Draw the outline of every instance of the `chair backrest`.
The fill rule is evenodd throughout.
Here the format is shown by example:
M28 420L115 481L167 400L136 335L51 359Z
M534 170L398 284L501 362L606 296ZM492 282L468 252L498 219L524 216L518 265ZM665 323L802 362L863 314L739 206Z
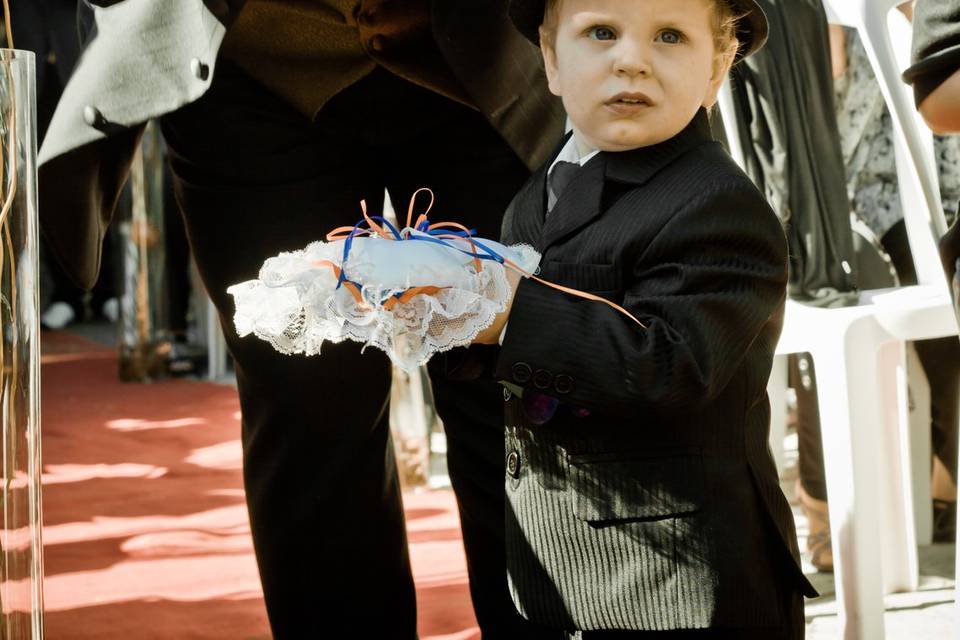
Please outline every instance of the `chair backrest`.
M904 16L894 9L904 0L823 0L830 22L856 28L866 51L892 120L899 189L911 249L919 283L947 286L936 248L937 239L945 233L946 225L940 196L938 175L933 149L932 134L917 112L910 91L901 79L901 72L909 65L912 28Z

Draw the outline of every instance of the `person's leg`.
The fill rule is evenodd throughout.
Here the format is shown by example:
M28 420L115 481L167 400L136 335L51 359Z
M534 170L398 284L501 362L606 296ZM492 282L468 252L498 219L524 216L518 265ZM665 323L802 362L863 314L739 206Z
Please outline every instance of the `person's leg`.
M404 640L416 637L415 599L406 543L401 497L387 420L390 370L386 355L351 342L324 345L322 356L283 356L257 337L237 338L232 322L233 302L226 292L228 285L256 277L263 260L285 250L295 250L323 237L331 228L356 221L360 199L374 200L384 189L374 154L366 154L351 131L328 136L237 70L221 62L211 91L201 100L164 118L163 127L190 244L204 283L216 305L236 367L243 418L244 480L255 548L271 625L275 638L363 637Z
M957 519L957 475L959 402L960 398L960 343L954 335L944 338L914 342L918 356L927 375L931 394L931 435L933 451L931 489L934 511L934 527L933 536L935 542L949 542L955 539Z
M505 464L503 420L503 388L488 375L476 380L461 380L447 375L445 354L431 360L429 367L438 413L442 417L447 438L447 463L452 486L457 496L474 608L485 640L555 638L566 638L563 632L534 626L517 613L507 589L504 538L504 486ZM528 169L479 113L444 99L428 100L424 107L430 126L407 145L401 142L392 150L388 188L401 224L405 222L408 200L419 187L430 187L436 201L430 214L431 221L455 221L476 230L481 237L498 239L503 214L512 197L530 175ZM481 361L490 361L498 347L471 347Z
M807 548L811 556L811 562L818 570L831 571L833 566L824 461L814 364L809 354L794 354L789 357L789 374L790 384L796 394L798 449L798 466L797 497L808 523Z
M931 437L934 451L932 493L935 521L934 538L939 541L948 541L954 539L956 525L958 433L958 423L960 419L960 343L955 336L915 342L914 345L929 382L931 397ZM902 285L917 284L917 279L910 251L905 223L900 221L884 234L881 242L890 256Z
M164 265L166 272L167 302L167 319L171 335L176 343L186 343L191 290L189 249L182 216L176 204L173 185L173 180L168 167L164 167L162 182L164 197Z
M789 379L796 394L799 467L799 480L805 492L816 500L825 501L827 497L820 424L814 364L809 354L797 354L789 356Z

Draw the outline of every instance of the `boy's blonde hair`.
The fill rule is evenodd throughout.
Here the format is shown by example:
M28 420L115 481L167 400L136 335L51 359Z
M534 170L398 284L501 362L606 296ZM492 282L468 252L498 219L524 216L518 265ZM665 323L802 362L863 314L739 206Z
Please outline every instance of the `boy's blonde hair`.
M727 0L706 0L713 5L715 18L714 31L714 44L718 62L731 64L736 54L739 44L736 34L737 22L745 16ZM542 25L540 33L542 42L550 49L554 49L556 31L558 27L559 8L562 0L546 0Z

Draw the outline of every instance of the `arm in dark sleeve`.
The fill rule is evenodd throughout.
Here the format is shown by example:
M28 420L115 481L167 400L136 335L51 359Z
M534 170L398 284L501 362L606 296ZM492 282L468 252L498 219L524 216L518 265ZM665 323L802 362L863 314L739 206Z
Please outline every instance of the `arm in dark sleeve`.
M705 190L665 225L649 245L632 258L632 273L622 306L647 326L643 328L608 305L575 297L528 280L521 281L514 301L497 367L498 378L517 383L514 373L518 363L574 379L565 402L600 413L630 415L649 409L661 414L690 411L713 401L724 389L756 336L784 303L787 274L786 242L779 222L757 190L744 178L741 183Z
M960 0L919 0L914 11L914 31L912 49L912 65L904 72L903 77L906 82L914 86L915 102L919 107L929 95L956 72L960 67Z

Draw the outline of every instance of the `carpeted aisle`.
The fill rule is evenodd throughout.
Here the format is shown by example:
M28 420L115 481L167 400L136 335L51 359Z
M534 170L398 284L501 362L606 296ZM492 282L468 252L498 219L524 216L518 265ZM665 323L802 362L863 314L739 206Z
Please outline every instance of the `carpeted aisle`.
M170 381L147 385L119 383L115 352L64 332L43 333L42 396L46 637L50 639L145 640L155 639L258 640L269 638L249 533L240 473L239 408L233 388L200 382ZM412 559L416 576L421 640L476 640L479 636L470 605L455 505L450 491L406 495Z

